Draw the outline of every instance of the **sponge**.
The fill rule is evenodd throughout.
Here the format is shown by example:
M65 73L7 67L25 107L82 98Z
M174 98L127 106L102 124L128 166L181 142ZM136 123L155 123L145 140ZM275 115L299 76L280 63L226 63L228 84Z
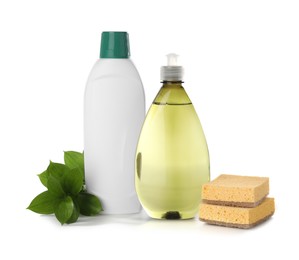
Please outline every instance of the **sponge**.
M203 185L202 190L202 202L199 209L199 219L210 224L240 228L250 228L255 226L271 217L275 211L275 205L274 198L268 198L267 196L269 192L269 178L265 177L256 177L223 174L211 182Z
M271 217L274 213L275 209L274 198L266 198L261 204L254 208L246 208L226 206L218 205L213 205L204 203L200 204L199 215L200 220L208 223L209 224L247 229L255 226Z
M220 205L232 206L247 207L255 207L262 203L264 199L265 199L269 192L269 178L265 177L261 177L243 176L222 174L217 178L211 182L203 185L202 192L202 202L211 204Z

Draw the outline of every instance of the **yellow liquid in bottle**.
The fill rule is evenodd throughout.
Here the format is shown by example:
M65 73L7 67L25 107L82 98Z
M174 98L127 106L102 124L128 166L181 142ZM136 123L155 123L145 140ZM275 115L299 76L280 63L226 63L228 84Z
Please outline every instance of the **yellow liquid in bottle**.
M185 219L192 218L197 214L200 201L201 201L201 190L202 184L208 182L210 177L209 168L209 156L205 138L200 122L193 106L185 91L180 83L164 83L164 84L153 103L147 115L139 140L136 156L136 165L135 184L137 193L142 206L149 215L154 218L179 219Z

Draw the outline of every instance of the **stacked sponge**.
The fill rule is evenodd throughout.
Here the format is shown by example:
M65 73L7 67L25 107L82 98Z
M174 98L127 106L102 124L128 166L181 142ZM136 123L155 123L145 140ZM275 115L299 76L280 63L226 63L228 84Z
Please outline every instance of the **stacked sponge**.
M211 182L203 185L202 192L202 202L199 211L199 220L212 224L231 227L244 228L250 228L255 226L271 217L274 214L275 208L274 198L268 198L267 196L269 192L269 178L265 177L259 177L243 176L223 174Z

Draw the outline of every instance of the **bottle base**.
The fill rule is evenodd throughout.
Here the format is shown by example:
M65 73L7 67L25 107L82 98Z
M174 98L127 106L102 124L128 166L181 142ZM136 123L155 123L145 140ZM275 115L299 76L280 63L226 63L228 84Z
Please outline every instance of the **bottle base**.
M179 220L190 219L194 218L197 212L197 211L188 212L176 211L166 211L157 212L149 211L145 210L146 212L151 218L156 219L160 219L175 220Z

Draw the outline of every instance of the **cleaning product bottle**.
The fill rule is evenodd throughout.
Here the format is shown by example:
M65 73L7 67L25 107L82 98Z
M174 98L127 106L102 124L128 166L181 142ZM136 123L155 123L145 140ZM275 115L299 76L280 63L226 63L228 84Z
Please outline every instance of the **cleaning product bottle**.
M141 203L146 212L153 218L162 219L184 219L193 218L198 211L201 198L201 190L202 184L208 182L210 177L209 168L209 156L206 141L201 124L193 106L187 94L182 86L183 81L183 68L177 65L177 54L168 54L168 66L161 66L161 78L163 85L153 102L149 110L142 129L139 140L136 154L135 171L135 184L138 196Z
M136 213L140 211L141 206L138 200L134 185L134 161L136 148L140 132L145 115L145 97L142 83L139 75L134 65L130 59L129 39L127 32L102 32L100 58L95 64L89 76L85 90L84 109L84 151L85 173L86 185L88 192L95 194L100 198L103 208L103 214L123 214Z

